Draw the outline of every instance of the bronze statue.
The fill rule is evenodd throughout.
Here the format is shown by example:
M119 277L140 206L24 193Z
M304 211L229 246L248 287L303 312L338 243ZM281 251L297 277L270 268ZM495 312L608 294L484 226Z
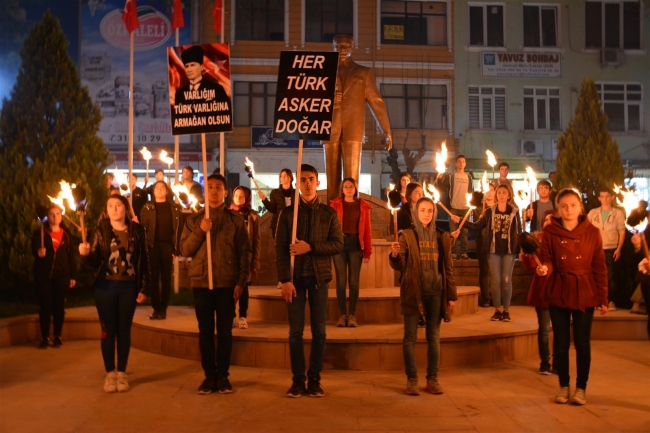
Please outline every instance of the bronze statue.
M324 141L327 183L328 187L328 201L341 196L341 182L343 177L353 177L358 183L360 168L360 161L365 123L365 104L367 103L384 136L385 149L389 150L392 146L392 138L388 116L384 102L376 85L374 75L371 69L357 64L351 58L353 39L350 35L342 34L335 36L333 42L334 50L339 52L339 58L333 114L332 133L329 141ZM341 159L343 163L343 176L341 172Z

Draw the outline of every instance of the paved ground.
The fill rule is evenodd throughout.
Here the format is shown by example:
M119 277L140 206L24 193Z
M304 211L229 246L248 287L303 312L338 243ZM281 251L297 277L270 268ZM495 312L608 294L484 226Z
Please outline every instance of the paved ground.
M239 367L231 367L231 377L235 390L234 394L201 396L195 391L203 378L199 363L132 350L128 371L132 390L124 394L105 394L102 389L104 375L98 341L65 342L64 348L41 351L30 345L0 349L0 432L212 432L217 431L258 432L290 431L375 432L463 431L496 432L523 431L548 432L650 432L650 343L646 341L593 341L593 360L586 406L557 405L551 401L558 388L557 376L541 376L536 373L537 359L469 368L450 368L441 370L440 379L447 393L440 396L423 394L416 398L403 395L404 377L402 372L325 371L322 382L327 397L290 399L283 396L290 383L290 371Z

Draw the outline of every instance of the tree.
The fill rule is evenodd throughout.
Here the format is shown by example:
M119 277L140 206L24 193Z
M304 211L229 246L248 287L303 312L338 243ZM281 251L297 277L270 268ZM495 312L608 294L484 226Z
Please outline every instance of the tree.
M48 195L56 195L60 189L59 181L64 180L81 186L87 193L89 205L87 221L92 224L99 214L107 193L102 184L102 175L109 162L109 155L101 139L96 136L102 116L98 108L92 101L86 88L81 86L76 66L66 51L68 43L56 18L48 10L41 21L31 28L20 53L22 63L9 100L4 98L0 115L0 190L4 195L0 209L0 277L5 287L30 279L33 260L31 245L32 231L38 229L35 206L49 203ZM77 215L69 210L66 215L78 221Z
M614 184L623 185L624 171L617 142L612 139L607 127L608 118L601 107L597 90L593 79L586 78L582 80L581 89L575 113L566 130L559 138L556 170L558 188L573 187L582 192L585 206L587 211L600 205L597 198L599 188L612 188Z

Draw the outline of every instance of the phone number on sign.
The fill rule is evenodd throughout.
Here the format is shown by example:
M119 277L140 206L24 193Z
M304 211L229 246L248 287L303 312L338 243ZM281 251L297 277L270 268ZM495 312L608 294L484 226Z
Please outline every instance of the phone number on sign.
M141 143L155 143L160 142L162 136L158 135L154 135L141 134L133 136L134 142ZM113 134L108 137L107 143L128 143L128 134Z

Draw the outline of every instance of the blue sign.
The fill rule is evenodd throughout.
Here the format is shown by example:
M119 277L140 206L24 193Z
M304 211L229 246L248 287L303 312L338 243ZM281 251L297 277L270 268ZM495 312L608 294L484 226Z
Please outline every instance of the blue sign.
M297 149L299 141L297 140L285 140L281 138L273 138L273 129L271 126L259 127L252 126L251 129L251 148L260 149ZM319 140L303 140L303 148L319 149L323 148L322 142Z

